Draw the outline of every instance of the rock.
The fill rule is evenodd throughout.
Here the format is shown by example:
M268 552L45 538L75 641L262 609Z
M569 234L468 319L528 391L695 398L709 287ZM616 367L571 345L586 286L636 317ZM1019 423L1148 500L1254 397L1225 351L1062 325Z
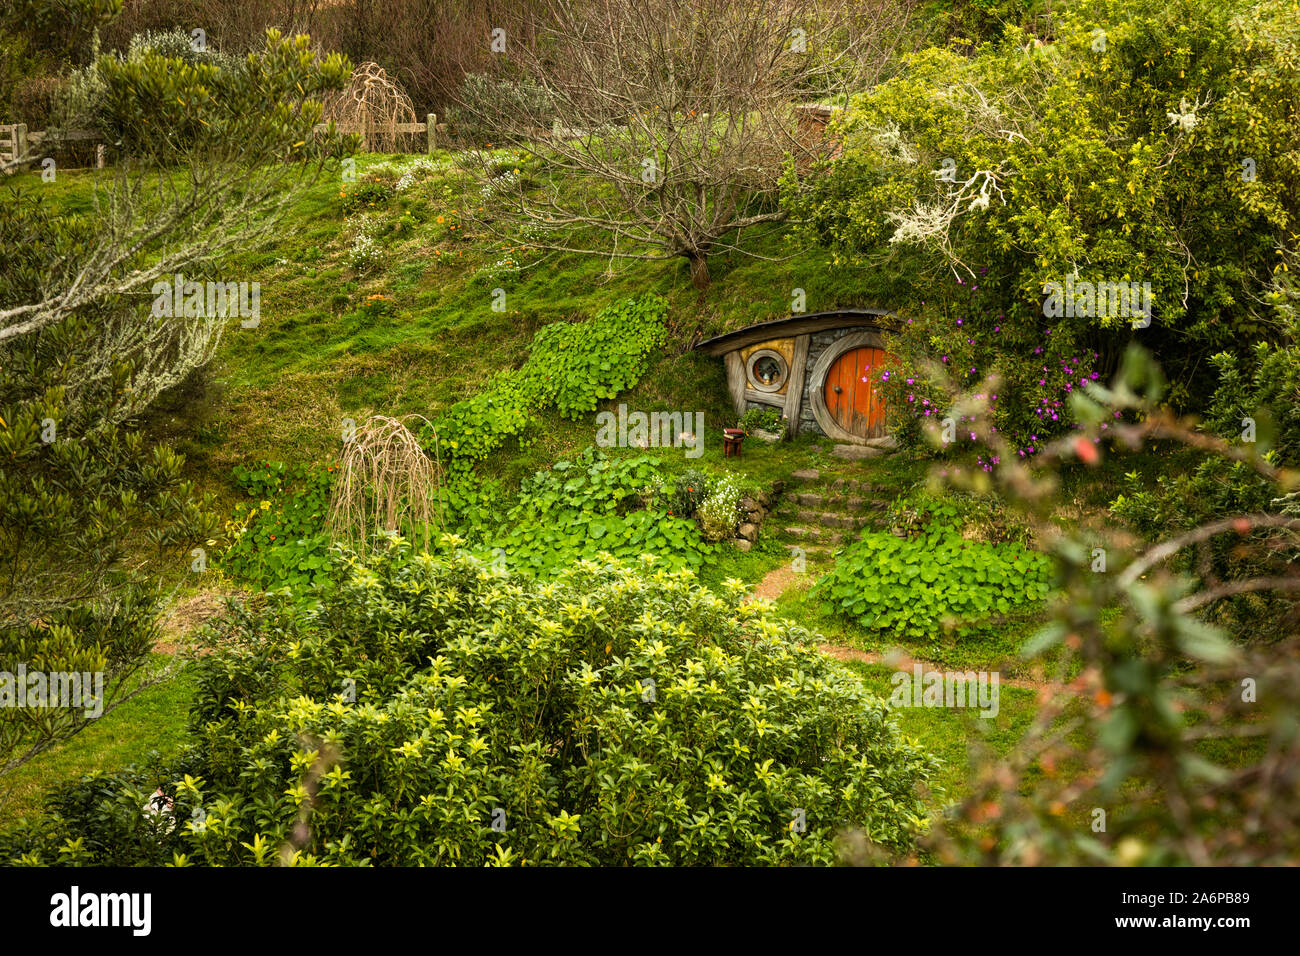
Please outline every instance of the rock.
M782 480L775 480L772 485L772 494L774 497L782 494L786 487L786 482Z
M752 497L743 497L740 501L739 505L742 510L748 512L752 512L757 510L758 504Z
M820 516L820 523L824 526L838 528L853 528L855 523L853 519L848 516L837 515L830 513L825 513Z
M820 507L823 502L823 498L820 494L812 493L801 493L795 496L797 504L814 507Z
M821 453L825 450L822 445L812 445L809 450L814 453Z
M881 448L867 445L854 445L841 444L834 446L831 453L833 457L850 460L862 460L881 456L885 453Z
M858 497L848 497L845 502L845 507L850 510L857 511L864 509L867 504L866 498Z
M737 549L743 552L748 552L753 546L752 542L743 538L738 538L733 541L733 543Z
M898 442L895 436L890 435L879 438L866 440L863 444L867 446L883 449L893 450L898 448Z
M820 477L820 472L816 469L801 469L793 472L793 478L799 481L817 481Z
M759 492L758 500L761 507L765 509L770 508L774 501L774 496L772 492L766 491Z
M845 489L846 483L845 479L839 478L832 483L831 488L836 492L841 492Z
M752 543L756 540L758 532L758 526L748 522L740 525L738 532L739 537Z
M760 429L754 429L750 434L754 437L764 442L773 443L780 442L783 437L779 434Z

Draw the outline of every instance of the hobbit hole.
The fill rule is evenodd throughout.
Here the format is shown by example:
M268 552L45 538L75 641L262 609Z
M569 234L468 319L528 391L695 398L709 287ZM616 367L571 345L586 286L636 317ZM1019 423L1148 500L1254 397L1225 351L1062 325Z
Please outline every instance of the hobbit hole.
M778 410L788 422L790 436L806 430L843 442L869 445L887 441L887 418L883 395L879 389L880 374L889 359L881 335L890 313L874 309L846 309L755 324L699 343L695 349L725 361L729 391L738 415L751 408Z

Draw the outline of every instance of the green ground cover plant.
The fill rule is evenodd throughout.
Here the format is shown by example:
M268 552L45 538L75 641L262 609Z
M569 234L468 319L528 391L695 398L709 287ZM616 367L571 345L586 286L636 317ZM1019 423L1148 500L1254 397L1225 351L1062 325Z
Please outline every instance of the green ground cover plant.
M1051 559L1017 544L991 544L968 540L948 527L934 523L919 535L903 538L887 532L866 531L857 542L838 555L834 569L814 587L813 597L820 600L822 613L848 615L865 628L909 638L937 640L951 630L962 636L974 636L993 622L1024 607L1042 603L1051 590Z
M282 462L266 462L256 466L236 467L233 478L248 497L234 508L225 530L229 545L219 556L217 566L228 574L266 589L286 587L298 592L327 579L330 542L327 520L335 466L322 467L303 465L287 466Z
M646 369L650 354L664 343L666 304L654 295L625 300L601 310L587 323L550 323L535 335L528 361L517 371L499 373L485 391L450 408L436 423L436 450L455 479L463 476L512 437L525 443L536 412L553 406L564 417L575 418L595 410L599 401L611 398L635 384Z
M507 514L501 531L489 539L511 565L548 575L577 560L590 560L604 552L623 560L634 560L644 553L659 556L667 567L698 567L719 549L704 538L688 512L673 513L672 498L662 493L663 471L658 459L648 455L614 458L590 447L574 461L561 461L524 482L516 504Z

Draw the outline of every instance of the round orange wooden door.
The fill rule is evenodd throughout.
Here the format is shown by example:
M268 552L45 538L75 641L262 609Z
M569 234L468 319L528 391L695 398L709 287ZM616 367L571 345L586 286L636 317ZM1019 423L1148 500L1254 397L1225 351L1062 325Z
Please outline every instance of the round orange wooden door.
M824 396L827 408L838 425L849 433L863 437L878 437L883 434L885 422L883 396L879 393L880 377L886 366L887 353L880 349L871 347L860 347L848 350L835 361L828 372L824 386Z

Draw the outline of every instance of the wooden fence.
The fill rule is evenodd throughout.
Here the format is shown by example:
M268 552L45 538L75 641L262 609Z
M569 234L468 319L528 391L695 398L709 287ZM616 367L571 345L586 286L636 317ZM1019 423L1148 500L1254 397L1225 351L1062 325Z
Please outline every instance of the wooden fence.
M84 142L96 144L96 167L104 168L106 150L99 132L85 130L45 131L28 131L25 124L0 125L0 163L12 163L32 149L43 144L56 145L72 142Z
M370 134L377 132L391 132L400 133L425 134L426 150L429 153L435 152L439 130L436 114L429 113L424 123L399 123L390 125L372 126L336 123L335 128L340 132L346 134L356 133L362 136L364 142ZM315 132L323 132L328 128L328 124L321 123L314 127ZM440 129L445 132L445 125Z
M42 144L54 146L70 142L88 142L96 144L96 168L104 168L106 159L106 148L99 133L85 130L50 131L28 131L26 124L0 125L0 163L9 164ZM402 123L387 127L383 127L383 131L412 134L424 134L427 153L432 153L436 148L439 129L436 114L429 113L425 123ZM336 124L336 129L343 133L357 133L364 137L378 130L347 124ZM317 124L313 131L322 132L327 128L327 124Z

